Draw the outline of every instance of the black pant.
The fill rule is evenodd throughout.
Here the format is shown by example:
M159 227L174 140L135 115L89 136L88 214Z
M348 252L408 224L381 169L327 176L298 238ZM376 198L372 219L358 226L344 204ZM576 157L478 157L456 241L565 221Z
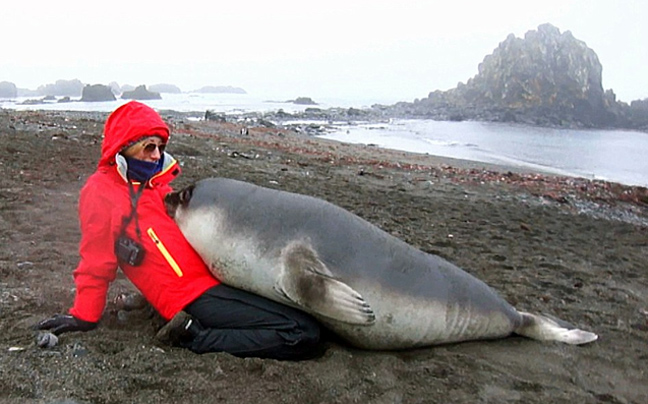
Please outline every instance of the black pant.
M242 357L257 357L287 360L295 360L311 358L319 353L320 328L316 320L309 315L298 310L275 302L254 294L220 284L209 289L193 302L185 307L185 311L198 321L203 328L194 339L183 345L196 353L217 352L225 352Z

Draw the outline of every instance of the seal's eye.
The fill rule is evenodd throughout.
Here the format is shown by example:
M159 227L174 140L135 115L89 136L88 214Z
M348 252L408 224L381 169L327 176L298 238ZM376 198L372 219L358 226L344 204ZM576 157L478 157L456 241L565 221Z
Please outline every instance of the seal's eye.
M192 197L194 186L192 185L180 191L179 196L179 202L184 205L188 204Z

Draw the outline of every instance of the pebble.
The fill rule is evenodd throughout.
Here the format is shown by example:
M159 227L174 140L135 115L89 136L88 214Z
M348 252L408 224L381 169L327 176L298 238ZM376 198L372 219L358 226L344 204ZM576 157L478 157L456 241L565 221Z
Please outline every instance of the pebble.
M52 348L58 344L58 338L55 334L48 332L43 332L38 334L36 338L36 345L42 348Z

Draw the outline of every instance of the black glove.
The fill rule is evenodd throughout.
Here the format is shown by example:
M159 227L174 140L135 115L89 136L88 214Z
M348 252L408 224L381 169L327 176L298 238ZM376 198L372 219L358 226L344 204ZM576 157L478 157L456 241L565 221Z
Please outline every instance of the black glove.
M70 315L57 314L49 318L41 321L37 324L37 328L43 330L50 330L53 334L58 335L66 332L79 331L88 331L94 329L97 325L97 323L85 321Z

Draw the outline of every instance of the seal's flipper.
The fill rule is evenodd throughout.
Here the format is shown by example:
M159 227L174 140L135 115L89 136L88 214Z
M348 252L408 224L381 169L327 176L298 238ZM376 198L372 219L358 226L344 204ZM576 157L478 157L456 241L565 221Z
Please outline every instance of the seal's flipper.
M574 345L578 345L592 342L598 339L598 335L587 331L581 330L562 320L540 315L523 312L519 312L522 316L522 324L513 331L517 334L538 340L552 340Z
M293 242L282 251L283 270L275 286L275 290L288 300L305 311L339 321L352 324L369 325L375 323L375 315L369 305L358 292L346 284L334 278L326 266L318 257L312 247L302 242Z

